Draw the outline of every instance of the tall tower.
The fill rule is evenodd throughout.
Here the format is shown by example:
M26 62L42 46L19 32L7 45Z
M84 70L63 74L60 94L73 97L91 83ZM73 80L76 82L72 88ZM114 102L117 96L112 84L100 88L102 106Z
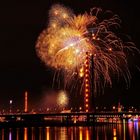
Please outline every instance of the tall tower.
M24 97L24 112L28 112L28 92L26 90Z
M89 98L90 92L90 70L89 59L88 52L86 53L85 68L85 75L84 80L85 84L84 82L85 87L85 91L84 104L85 112L89 112L90 108L90 101L89 103L90 97Z
M84 86L85 90L84 99L84 104L85 112L94 111L95 111L94 106L94 100L95 102L94 97L94 62L93 58L94 59L93 55L88 53L87 51L86 53L85 65L84 70L85 74L84 75Z

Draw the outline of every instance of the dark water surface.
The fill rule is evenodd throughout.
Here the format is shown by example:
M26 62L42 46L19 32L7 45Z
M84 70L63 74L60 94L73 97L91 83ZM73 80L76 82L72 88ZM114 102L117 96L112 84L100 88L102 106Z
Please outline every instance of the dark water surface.
M81 126L65 127L34 127L14 128L0 128L0 140L140 140L140 122L129 122L131 123L113 124L101 125L86 127Z

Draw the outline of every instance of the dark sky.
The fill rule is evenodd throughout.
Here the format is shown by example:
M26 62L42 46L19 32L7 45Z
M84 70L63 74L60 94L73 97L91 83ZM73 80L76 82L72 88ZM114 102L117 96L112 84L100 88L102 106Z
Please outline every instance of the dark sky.
M28 90L30 94L30 104L37 104L38 100L42 97L42 89L50 87L52 78L52 74L51 70L45 67L40 61L36 54L35 48L35 44L38 36L41 31L46 27L48 18L48 11L50 7L53 3L58 2L70 7L77 13L83 12L93 7L100 7L105 10L110 10L119 15L122 21L122 29L124 33L129 34L134 42L139 49L140 47L139 35L140 33L140 20L138 4L128 0L64 0L58 1L51 0L41 1L20 2L19 1L5 2L0 4L0 108L7 108L9 99L13 99L16 106L23 105L23 94L25 90ZM124 105L130 105L135 104L140 106L140 100L139 96L140 92L140 85L139 87L140 79L140 73L135 67L136 63L138 65L140 64L139 57L137 56L130 61L130 67L132 75L131 85L129 89L124 88L121 84L115 84L112 89L105 89L104 95L97 96L97 104L115 104L120 99ZM111 101L111 103L108 102Z

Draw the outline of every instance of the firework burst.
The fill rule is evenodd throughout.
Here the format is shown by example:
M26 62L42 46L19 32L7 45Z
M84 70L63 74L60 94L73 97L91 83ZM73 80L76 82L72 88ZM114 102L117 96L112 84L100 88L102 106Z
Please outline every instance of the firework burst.
M117 15L109 14L106 19L100 14L104 14L101 9L93 8L88 14L87 12L83 14L75 15L70 9L58 4L51 6L49 14L49 20L48 27L45 29L43 31L38 38L36 46L36 50L39 57L45 64L58 70L62 69L65 70L65 78L67 82L65 82L66 86L75 76L74 75L79 73L79 71L85 66L86 53L90 54L89 55L89 59L92 58L94 59L94 90L95 92L102 87L107 84L112 85L111 75L114 73L118 75L122 74L127 83L129 82L130 74L127 66L126 51L136 49L133 43L129 42L124 42L114 33L114 29L118 29L120 25L120 20Z
M64 91L60 91L58 95L57 102L57 104L61 107L66 107L68 104L68 100L69 102L67 95L68 94Z

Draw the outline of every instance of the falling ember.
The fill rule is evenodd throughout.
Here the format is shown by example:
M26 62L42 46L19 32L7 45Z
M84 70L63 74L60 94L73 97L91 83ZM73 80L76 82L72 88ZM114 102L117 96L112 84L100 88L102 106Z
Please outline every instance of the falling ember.
M58 70L64 68L67 82L71 82L72 77L74 72L79 73L79 77L83 77L84 73L83 71L81 72L81 68L85 66L86 53L88 52L91 55L93 55L94 63L94 92L95 92L102 87L107 84L112 85L111 73L116 73L118 76L123 75L124 79L125 79L127 84L129 83L130 74L127 65L127 56L126 54L127 50L137 50L132 42L123 42L120 37L115 34L114 29L119 28L120 20L118 16L110 14L106 20L102 18L106 16L100 16L108 13L106 12L102 12L100 9L96 8L91 9L90 13L85 12L84 14L75 15L70 9L58 4L51 6L49 14L49 23L47 28L43 30L43 31L39 36L37 41L36 48L37 53L40 58L45 64Z

